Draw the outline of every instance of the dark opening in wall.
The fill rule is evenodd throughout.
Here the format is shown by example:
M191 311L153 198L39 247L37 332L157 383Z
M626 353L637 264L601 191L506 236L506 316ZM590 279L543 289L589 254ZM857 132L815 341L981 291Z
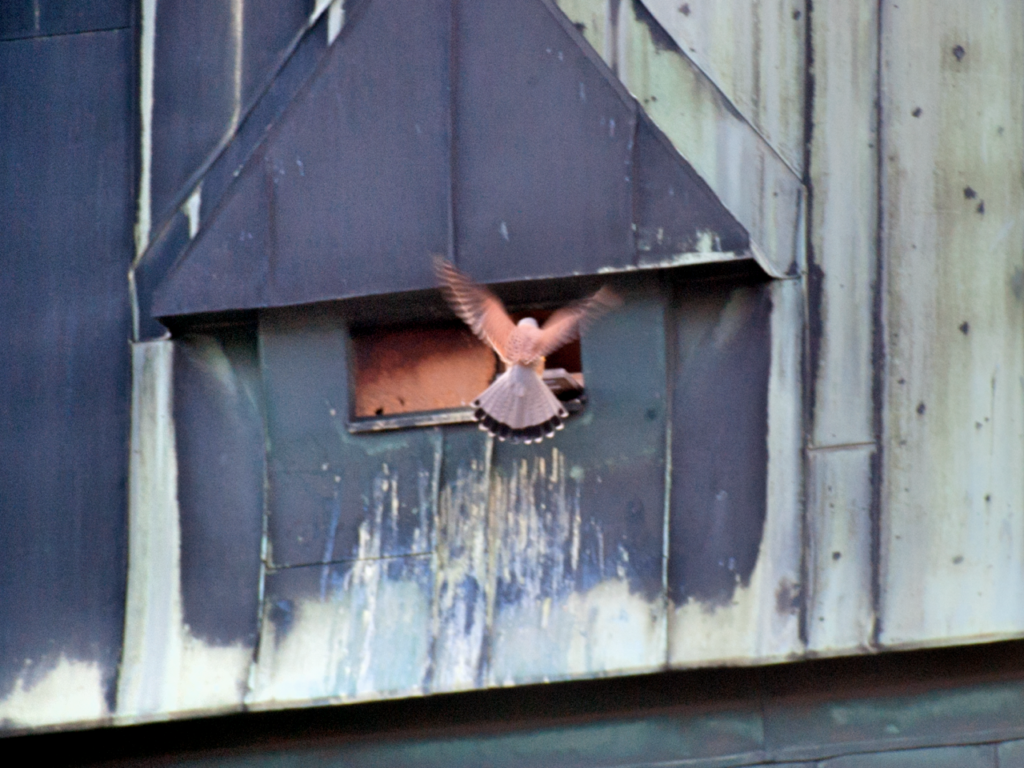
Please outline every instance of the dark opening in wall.
M505 368L492 349L480 341L461 323L441 324L354 328L350 332L354 364L354 391L351 414L354 431L472 420L470 403L485 390ZM557 395L578 395L583 385L580 346L578 339L557 351L546 360L544 377ZM424 420L393 419L402 415L457 410L462 412ZM530 315L543 324L552 311L513 313L514 321Z
M498 359L493 351L476 339L466 327L452 324L444 326L355 329L351 333L355 364L355 390L352 415L356 418L379 417L468 406L493 380L498 369Z

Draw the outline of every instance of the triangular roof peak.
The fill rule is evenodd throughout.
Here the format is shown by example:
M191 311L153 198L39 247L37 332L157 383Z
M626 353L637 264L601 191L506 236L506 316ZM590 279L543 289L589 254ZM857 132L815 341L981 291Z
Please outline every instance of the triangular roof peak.
M346 25L317 70L242 169L225 198L158 289L152 314L162 317L290 305L427 288L433 285L431 253L447 254L476 279L487 283L749 258L752 246L747 232L674 148L551 0L364 0L347 4Z

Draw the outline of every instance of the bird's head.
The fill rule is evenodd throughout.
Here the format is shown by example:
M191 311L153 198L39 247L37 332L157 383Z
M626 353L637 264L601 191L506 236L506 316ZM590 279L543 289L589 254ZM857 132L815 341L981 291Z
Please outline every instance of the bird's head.
M518 321L517 325L520 327L530 327L535 329L539 328L538 322L534 318L530 317L525 317Z

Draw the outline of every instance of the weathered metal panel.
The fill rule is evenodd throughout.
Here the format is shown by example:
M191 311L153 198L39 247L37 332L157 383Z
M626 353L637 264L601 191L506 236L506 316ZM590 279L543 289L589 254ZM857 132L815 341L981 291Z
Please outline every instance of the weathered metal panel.
M820 654L864 649L873 641L875 552L872 519L873 446L876 431L873 387L878 193L877 165L878 5L858 3L825 3L812 9L811 30L814 54L814 82L810 166L813 201L811 207L811 246L808 275L808 364L812 386L808 394L811 425L808 465L808 569L807 637L809 647Z
M127 540L127 454L130 375L130 312L125 277L131 254L133 144L131 90L132 33L122 30L1 42L0 49L0 259L4 272L0 285L2 367L0 373L0 718L9 728L98 719L111 710L123 629Z
M674 665L781 660L802 652L798 618L802 603L800 478L801 474L800 339L803 305L800 281L784 280L757 286L694 287L679 294L673 412L673 462L669 562L669 593L672 605L669 621L669 662Z
M151 196L152 220L159 226L189 194L196 175L218 149L229 140L271 74L279 68L292 43L308 22L307 3L276 0L241 0L213 2L202 0L180 0L155 3L155 39L153 72Z
M365 4L352 11L340 38L329 50L314 79L299 92L266 141L245 164L227 202L206 227L175 272L161 286L154 311L159 315L286 304L433 286L430 253L447 253L449 237L449 109L448 68L450 24L447 0L424 2L390 0ZM218 282L206 285L209 272L214 272ZM265 242L251 242L254 230Z
M222 151L217 154L192 190L183 210L194 200L196 204L187 217L181 210L167 213L171 218L158 225L154 233L147 232L148 246L132 268L137 304L137 332L142 340L162 337L167 329L154 319L153 307L155 290L190 244L190 240L222 206L236 211L244 201L232 202L231 185L241 173L244 166L267 136L269 130L316 68L327 45L326 17L307 31L241 122ZM260 268L246 247L248 236L253 234L253 227L245 228L237 219L224 228L230 233L234 226L242 263L211 270L220 278L210 288L214 296L228 293L222 283L224 272L233 273L236 268L248 275L247 269ZM249 223L256 224L266 216L248 210ZM259 302L257 291L247 297L251 301ZM143 152L152 152L152 148L144 141ZM221 257L231 258L231 253L221 253ZM249 195L256 193L250 182ZM215 266L219 258L213 257L211 266Z
M222 200L225 192L259 144L267 138L269 130L284 112L302 86L314 72L321 60L328 44L326 29L327 17L322 17L304 35L248 113L244 117L227 146L218 154L202 177L201 224L210 218Z
M315 78L290 107L267 150L267 181L272 191L269 214L273 223L270 255L272 295L277 304L372 293L433 286L430 253L447 253L449 238L449 42L451 27L447 0L376 0L351 11L344 29Z
M558 9L545 0L514 4L460 4L452 15L449 0L413 3L408 0L383 0L349 9L342 33L313 80L304 87L259 149L247 156L264 122L277 114L273 97L211 172L217 199L229 166L240 179L157 293L153 311L159 317L312 302L433 287L429 254L453 252L462 267L483 282L633 269L638 247L646 253L639 266L649 267L752 257L779 274L800 256L793 243L800 189L771 174L758 182L771 206L755 205L757 215L784 222L786 262L777 269L760 257L743 227L651 123L637 127L637 104ZM283 94L302 67L282 69ZM214 205L202 187L200 213ZM293 59L311 59L303 44ZM731 168L746 179L750 175L742 164Z
M687 56L641 4L622 2L604 25L606 31L603 47L596 47L637 99L647 114L720 199L729 212L743 225L756 245L755 255L768 273L779 275L802 268L802 217L803 194L800 180L737 108ZM573 20L586 24L597 12L594 7L608 8L602 0L575 1L560 4Z
M381 558L377 553L385 526L371 518L363 523L364 544L358 558L326 565L289 568L267 574L262 635L253 689L246 700L251 707L277 707L327 700L375 699L420 693L428 670L431 641L431 598L435 587L431 556Z
M811 451L808 457L807 517L806 586L806 633L808 649L817 653L864 652L872 644L875 618L872 579L873 567L872 495L871 472L875 457L875 447L866 447Z
M232 123L241 113L240 94L236 94L236 72L241 54L241 3L187 0L183 2L155 3L156 27L153 74L151 193L152 218L155 223L165 221L189 191L184 186L191 176L235 127Z
M134 337L136 341L148 341L168 336L168 329L155 319L152 314L154 292L162 279L189 245L190 241L190 223L188 217L179 211L173 215L160 232L152 241L144 256L133 266L130 277L134 292Z
M541 448L500 443L494 447L490 484L490 557L493 562L488 680L493 684L521 683L576 676L659 668L665 661L665 621L663 591L666 436L668 409L665 330L666 301L650 288L589 328L581 347L588 398L586 410Z
M563 722L534 730L509 733L506 727L473 737L424 736L382 743L373 739L331 747L307 748L288 752L288 766L318 766L342 758L346 767L369 768L385 765L395 768L451 768L457 766L487 766L491 768L543 768L554 765L570 768L625 768L629 766L683 765L704 768L754 764L760 739L759 724L752 705L746 703L709 714L669 713L607 721L589 719L578 723ZM280 756L249 755L244 758L218 758L197 765L220 768L251 765L278 768ZM776 768L802 768L797 765L781 765Z
M736 287L724 283L683 287L676 299L676 362L673 378L672 486L670 530L669 585L671 599L678 606L692 600L706 605L708 611L730 604L738 587L748 585L760 550L766 509L768 444L768 383L770 360L770 297L766 284Z
M1006 654L995 648L982 654L921 658L919 667L898 658L853 659L774 667L765 672L764 727L767 747L775 759L818 759L832 755L908 749L941 745L979 744L1014 737L1024 732L1024 691L1018 672L1005 667L1005 660L1020 653L1009 648ZM965 682L946 687L951 679ZM837 667L823 667L823 663L836 663ZM837 680L837 685L826 684L824 680Z
M851 2L818 4L813 10L811 31L815 50L810 172L813 195L810 228L812 250L808 278L810 296L809 335L811 372L814 378L811 445L820 447L874 442L872 390L873 294L877 264L878 158L877 114L878 82L878 4Z
M225 520L224 513L232 511L215 503L194 510L195 472L185 472L181 511L179 507L179 453L183 467L196 466L204 439L213 453L230 441L230 419L221 418L200 430L188 414L210 410L203 397L183 399L181 395L203 395L181 387L182 368L201 380L204 366L176 360L183 352L168 340L133 345L133 364L129 569L124 641L117 695L117 716L124 721L161 717L174 712L222 711L240 708L252 659L259 587L258 537L253 541L251 520ZM217 496L261 494L262 480L254 487L234 463L220 468L207 482L236 481ZM224 358L221 383L232 401L240 392L230 392L230 385L239 383ZM220 551L210 551L209 542L197 541L204 532L195 530L205 523L219 539ZM179 442L174 422L176 398L184 432L192 435ZM195 557L205 544L210 557ZM175 394L175 367L178 371L178 398ZM238 533L227 523L241 523ZM255 509L257 533L262 524Z
M433 605L433 648L428 686L434 693L483 687L486 681L490 628L493 610L492 552L497 544L490 535L489 520L490 481L493 440L490 434L473 426L447 427L444 436L444 451L438 495L437 576Z
M174 361L174 413L178 476L177 493L181 533L181 586L183 619L193 636L217 647L236 645L253 649L256 642L264 507L265 453L261 386L254 331L244 329L223 332L216 337L198 334L178 339Z
M1016 74L1024 70L1024 5L1009 0L978 7L951 2L883 3L883 156L882 177L885 286L885 438L881 533L881 642L887 646L962 642L1024 633L1024 570L1019 542L1024 539L1024 405L1020 390L1024 374L1024 195L1020 170L1024 161L1024 86Z
M266 396L269 475L268 529L270 562L276 567L333 562L355 558L380 557L430 553L433 547L438 472L441 458L441 435L438 429L415 429L384 433L349 434L347 427L351 399L348 333L343 320L337 315L278 311L265 313L260 322L261 365Z
M717 0L711 2L668 0L643 0L643 4L686 53L771 144L791 168L802 173L804 162L804 109L806 20L804 0ZM620 7L630 4L623 0Z
M848 755L819 763L820 768L998 768L995 758L995 748L991 745L964 747L953 747Z
M270 221L267 214L272 193L265 172L265 157L258 151L227 194L214 226L203 227L194 241L193 250L198 246L204 251L203 270L190 269L184 258L179 259L153 293L149 310L155 315L177 314L186 302L200 303L209 311L262 306L268 303L269 283L269 265L267 257L271 247ZM144 258L156 255L154 250ZM140 311L146 306L140 302ZM159 239L155 247L161 247Z
M622 267L633 264L633 145L636 117L636 104L590 51L579 45L580 37L559 12L541 0L524 0L514 3L456 2L457 72L453 70L455 247L458 264L480 281L596 272L600 267Z
M997 752L997 764L998 768L1024 768L1024 740L1017 740L998 745Z
M748 255L751 246L749 234L722 206L708 186L685 160L678 155L668 139L646 115L641 115L637 126L634 169L635 183L634 222L638 266L674 265L689 259L709 260L709 253L722 253L724 258Z
M441 459L441 432L437 429L349 435L349 352L347 330L341 317L326 310L319 312L267 311L260 320L260 354L266 398L269 454L268 557L273 567L319 564L323 567L287 568L268 574L260 655L250 702L261 705L307 699L382 696L420 690L426 676L432 626L436 502Z
M112 30L129 26L131 19L131 0L102 0L85 3L70 3L65 0L6 0L0 7L0 40L48 36L91 31Z

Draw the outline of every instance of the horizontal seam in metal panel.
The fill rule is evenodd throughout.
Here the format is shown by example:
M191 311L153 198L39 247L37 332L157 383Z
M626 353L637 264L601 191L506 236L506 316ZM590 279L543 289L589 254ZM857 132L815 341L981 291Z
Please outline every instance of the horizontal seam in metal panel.
M807 447L807 451L816 453L823 452L833 452L847 450L852 450L877 447L876 441L865 441L863 442L855 442L825 445L811 445Z
M110 32L133 29L130 24L125 26L109 27L56 33L40 35L34 35L4 38L0 38L0 44L7 43L11 43L67 37L89 34Z
M839 744L824 744L813 747L767 750L767 758L774 762L784 763L829 760L850 755L867 755L949 748L996 745L1009 741L1018 741L1024 734L1024 728L1012 727L964 734L952 734L948 739L922 737L901 739L853 742L847 745Z
M352 557L333 560L304 563L297 563L285 565L267 565L267 575L295 568L312 568L351 563L385 561L427 557L433 555L434 549L393 555L384 555L376 557Z
M727 755L684 758L674 760L632 763L614 764L610 768L740 768L765 764L768 755L762 750L737 753Z

